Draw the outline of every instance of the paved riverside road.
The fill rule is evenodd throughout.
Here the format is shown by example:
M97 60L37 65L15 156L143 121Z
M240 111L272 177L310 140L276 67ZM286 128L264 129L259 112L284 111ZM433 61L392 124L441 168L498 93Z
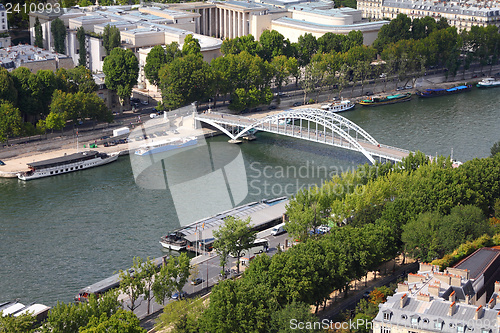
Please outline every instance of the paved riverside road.
M187 297L201 296L207 294L210 290L219 280L219 274L223 268L220 265L219 257L213 253L199 255L191 260L191 265L198 265L199 271L199 277L203 279L203 283L196 286L192 285L188 282L183 289L187 294ZM151 315L147 315L147 301L141 300L141 304L134 312L141 320L141 326L148 330L152 329L155 325L157 316L161 314L163 306L157 303L153 300L151 303ZM290 238L287 233L276 236L271 235L272 228L257 233L257 238L267 239L269 243L269 250L267 255L272 256L277 252L278 245L283 247L287 239L290 243ZM237 259L228 256L229 267L236 268ZM166 304L176 300L169 299L164 303ZM126 308L128 301L124 299L124 307Z

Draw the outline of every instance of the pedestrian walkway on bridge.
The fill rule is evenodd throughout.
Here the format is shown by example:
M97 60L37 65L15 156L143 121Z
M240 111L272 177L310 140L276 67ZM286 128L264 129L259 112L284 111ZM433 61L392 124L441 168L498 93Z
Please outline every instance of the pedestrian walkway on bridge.
M397 162L408 156L411 151L381 144L358 125L346 118L330 111L312 108L300 108L287 110L283 112L269 115L259 119L223 113L217 113L209 111L194 115L195 119L210 125L220 130L234 140L238 139L250 134L249 130L263 131L330 145L360 152L366 156L374 164L376 160Z

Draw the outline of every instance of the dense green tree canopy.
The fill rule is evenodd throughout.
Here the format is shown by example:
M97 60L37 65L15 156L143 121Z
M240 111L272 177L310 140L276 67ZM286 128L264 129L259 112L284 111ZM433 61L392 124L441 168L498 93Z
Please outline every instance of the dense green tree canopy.
M108 88L116 91L120 99L121 104L128 103L132 92L132 88L137 82L139 68L138 61L133 52L129 49L114 48L111 51L110 55L105 58L103 67L103 71L105 75L105 83Z
M106 56L110 55L113 49L119 47L121 44L121 38L119 29L115 26L111 26L110 24L107 24L104 29L103 36L103 45L106 51Z
M9 102L8 101L0 100L0 142L7 141L9 137L16 136L21 133L22 125L22 120L20 111Z
M54 46L55 52L63 54L65 54L66 51L65 46L65 40L67 33L66 28L63 21L59 18L55 18L51 23L51 31L53 36L54 42Z

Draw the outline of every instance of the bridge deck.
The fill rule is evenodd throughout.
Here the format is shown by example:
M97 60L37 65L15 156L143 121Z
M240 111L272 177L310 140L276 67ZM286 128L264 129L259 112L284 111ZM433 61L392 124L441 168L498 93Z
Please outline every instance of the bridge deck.
M357 151L361 150L349 142L344 138L331 132L323 129L317 130L317 127L313 128L309 124L309 127L301 127L295 124L289 124L277 120L279 119L272 120L277 114L258 119L254 118L236 115L215 113L211 112L197 115L196 119L211 124L222 125L243 128L254 128L261 131L285 135L293 137L326 144ZM381 144L376 144L350 136L374 158L383 159L387 159L395 161L400 161L409 154L408 150L401 149ZM270 118L269 121L262 123L264 118Z

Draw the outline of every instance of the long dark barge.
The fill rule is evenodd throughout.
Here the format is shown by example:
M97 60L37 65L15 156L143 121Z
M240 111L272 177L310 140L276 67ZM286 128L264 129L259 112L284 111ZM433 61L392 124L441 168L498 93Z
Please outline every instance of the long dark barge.
M462 86L457 86L452 88L446 89L439 88L437 89L427 89L423 91L417 91L416 93L419 97L423 98L427 98L443 96L460 93L470 91L472 87L472 85L460 85Z

